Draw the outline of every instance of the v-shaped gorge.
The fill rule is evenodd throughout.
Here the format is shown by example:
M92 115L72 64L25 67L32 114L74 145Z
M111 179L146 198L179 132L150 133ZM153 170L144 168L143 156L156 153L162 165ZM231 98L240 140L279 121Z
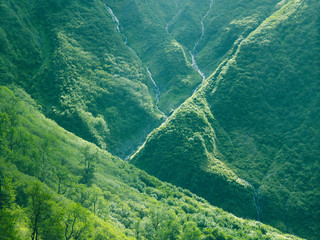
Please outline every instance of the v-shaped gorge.
M275 5L271 5L263 11L258 7L253 15L233 19L224 29L226 33L244 27L236 40L229 44L230 48L223 49L224 55L220 58L215 58L223 47L218 46L219 40L199 45L198 63L206 73L211 66L217 66L216 70L211 74L197 91L173 113L165 123L151 133L144 144L131 159L134 164L161 179L189 189L212 203L239 216L251 218L267 223L282 230L311 239L319 239L319 200L320 193L319 180L320 119L319 84L320 75L319 64L319 18L309 16L317 16L318 10L316 1L283 1ZM218 9L218 2L213 2L212 13L208 13L208 19L212 18L211 24L216 20L214 9ZM204 36L202 42L214 35ZM206 63L210 57L216 62ZM247 8L252 7L252 3L248 3ZM207 54L215 50L215 55ZM214 28L210 23L208 29ZM218 37L223 38L225 32Z
M242 1L234 2L210 1L178 1L145 2L141 1L106 1L105 5L114 24L114 29L118 32L127 48L147 71L149 76L149 83L154 83L149 87L157 112L162 114L162 122L182 103L195 92L204 80L208 76L225 60L237 45L241 38L245 37L261 23L274 9L276 2L262 3L253 3L249 4ZM123 141L117 142L116 151L109 147L108 150L121 156L127 156L129 152L125 143L130 145L131 155L137 146L141 145L143 139L151 128L134 128L141 133L139 138L132 137L128 138L124 137ZM159 121L148 119L147 124L158 125ZM247 8L243 12L243 6Z
M319 170L319 139L319 14L317 1L308 0L272 0L268 1L222 0L210 1L181 0L145 1L140 0L100 1L68 0L25 1L4 0L0 5L1 22L0 35L0 84L17 84L28 92L37 102L42 112L56 121L59 125L123 158L131 155L153 129L143 146L131 159L134 164L163 180L185 187L206 198L212 203L239 216L260 220L277 227L284 231L315 239L319 239L319 202Z
M275 3L261 4L257 3L251 4L246 11L241 11L242 1L237 2L187 1L107 1L51 1L26 3L6 0L1 6L2 25L1 82L5 84L17 84L24 88L41 106L44 113L65 128L109 151L124 158L133 153L151 130L158 126L182 103L188 98L201 83L221 62L240 36L246 36L271 10ZM233 19L250 19L237 23ZM207 45L210 51L204 50Z
M123 158L134 152L150 131L160 124L171 112L190 96L202 80L198 70L194 66L188 49L176 40L170 32L171 24L175 24L174 18L181 9L196 5L191 1L181 3L170 1L144 3L143 1L53 1L25 3L7 0L1 6L2 26L1 77L1 84L17 84L24 88L42 107L44 113L65 128ZM209 10L209 3L203 3L201 8L195 12L192 20L195 30L193 42L199 38L197 31L201 32L200 18Z

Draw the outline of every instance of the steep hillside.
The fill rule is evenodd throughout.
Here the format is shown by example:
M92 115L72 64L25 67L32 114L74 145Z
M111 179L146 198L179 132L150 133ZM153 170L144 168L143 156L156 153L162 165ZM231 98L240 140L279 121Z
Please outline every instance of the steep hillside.
M240 219L210 205L216 205L240 217L262 221L283 231L311 239L320 239L319 169L320 129L320 69L319 3L314 0L111 0L1 0L0 5L0 78L0 91L0 154L1 232L7 231L10 240L38 235L43 239L104 239L108 238L167 239L282 239L287 238L276 230L257 222ZM34 203L45 201L43 213L39 219L35 215ZM137 167L146 170L148 174L117 158L130 159ZM77 222L74 231L69 228L72 221ZM46 233L45 229L52 224L53 231ZM149 173L171 184L163 183Z
M25 92L18 88L14 88L15 94L5 87L0 87L0 221L1 239L33 239L173 239L291 239L299 238L283 234L277 230L258 222L241 219L210 205L204 200L188 191L162 182L129 164L64 130L51 120L47 119L38 112L36 104Z
M139 58L125 45L124 36L119 33L115 27L111 16L103 2L97 1L78 1L74 0L62 1L21 1L7 0L1 2L0 8L1 22L1 49L0 53L1 69L1 84L8 84L13 83L18 84L31 94L42 107L45 114L54 119L65 128L90 141L119 155L124 156L131 152L147 133L161 122L162 114L156 107L156 90L146 68Z
M319 82L320 77L319 62L319 4L315 1L283 1L276 6L274 13L265 20L245 38L240 39L214 73L206 80L201 89L187 101L161 126L150 134L144 144L132 159L135 165L164 180L189 189L217 205L240 216L251 217L272 225L284 231L297 234L310 239L319 239L319 183L320 179L319 172L320 127Z
M116 1L92 1L78 0L56 1L26 1L6 0L1 2L0 9L1 22L0 27L0 59L1 63L0 80L2 84L15 83L22 87L43 107L42 111L49 117L57 121L61 126L123 158L132 153L143 141L148 133L162 122L175 109L189 97L205 77L212 73L216 66L228 56L228 52L244 37L248 35L272 10L277 1L256 1L249 3L245 1L229 2L213 1L173 0L157 1L126 0Z
M267 18L275 9L280 0L253 1L239 0L220 0L192 1L185 1L179 0L179 11L175 19L168 29L172 35L183 45L187 47L195 57L197 64L203 73L208 77L215 69L228 55L229 50L233 48L251 32L259 26L263 20Z
M184 0L168 1L136 1L122 0L120 1L107 1L108 6L112 8L119 21L120 31L124 33L129 45L133 48L144 63L148 65L161 91L159 107L167 114L176 108L185 99L191 95L193 91L205 76L209 76L214 70L228 55L229 50L258 26L274 9L279 0L267 1L214 1L210 0L202 1Z
M133 1L123 0L121 1L107 1L107 5L112 8L120 23L120 31L124 33L127 38L129 46L135 50L137 54L150 70L155 81L159 87L161 93L159 104L160 108L167 114L181 104L184 100L190 96L195 88L202 81L200 76L192 65L191 59L185 47L179 43L176 39L172 37L166 27L173 18L178 10L174 1L167 0L163 1L143 1L137 0ZM199 11L198 15L203 14ZM193 2L189 0L186 2Z

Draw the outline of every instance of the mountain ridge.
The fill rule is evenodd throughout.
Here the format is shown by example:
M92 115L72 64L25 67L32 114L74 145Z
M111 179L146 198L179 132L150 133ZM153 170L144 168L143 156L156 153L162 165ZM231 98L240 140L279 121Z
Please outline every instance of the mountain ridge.
M282 231L317 240L319 216L312 209L318 209L319 185L319 161L318 154L320 134L319 99L319 5L316 0L214 1L172 0L156 1L126 0L117 1L57 0L20 2L15 0L4 0L0 5L0 84L11 88L20 97L67 130L111 153L106 159L131 158L128 167L111 168L126 179L142 179L127 183L159 200L165 195L150 176L145 177L131 163L164 181L186 188L205 198L211 203L242 217L258 220L278 228ZM26 143L40 142L40 151L34 151L34 160L37 164L45 154L46 145L53 147L55 142L42 143L33 132L23 131L18 135L12 134L10 104L2 101L2 126L11 126L10 131L1 127L1 138L8 142L2 146L1 164L10 170L21 163L3 156L19 154L23 147L12 152L19 135L26 134ZM138 236L140 226L148 226L152 210L145 219L127 202L111 214L122 223L116 224L129 237ZM93 191L88 181L92 176L91 167L81 170L76 163L70 171L77 170L79 179L70 180L89 191ZM188 226L203 237L215 234L204 231L199 219L190 225L180 219L177 229L184 235ZM89 150L75 151L70 161L75 163L75 158L96 159L95 148ZM34 177L40 179L42 186L57 187L57 177L45 182L43 173ZM30 170L26 175L36 174L29 163L33 157L28 152L21 156ZM175 212L195 213L198 205L181 206ZM95 181L104 178L108 182L115 178L111 172L106 171L107 176L96 172ZM57 174L53 169L61 163L56 159L50 169L40 164L50 174ZM173 218L162 224L176 224L175 215L168 214ZM123 218L129 211L132 218L126 222ZM123 186L123 178L111 186ZM9 196L31 193L24 190ZM122 191L118 198L124 201L125 195ZM262 238L264 230L253 236ZM232 232L231 228L227 230L232 236L241 237ZM142 225L138 221L135 214L139 215ZM36 113L31 119L37 122ZM26 201L18 206L25 208ZM172 195L180 195L174 189ZM170 206L172 201L164 198ZM12 169L14 175L20 173Z
M268 45L272 46L276 34L264 36L270 32L280 34L276 29L283 26L293 16L297 19L296 15L302 19L309 14L302 14L301 11L312 11L311 3L316 4L314 1L308 1L310 5L304 1L287 1L279 10L260 25L256 31L251 32L247 38L242 41L229 62L222 62L220 68L208 78L197 92L183 105L175 113L177 116L176 124L173 122L171 127L172 131L168 133L170 128L164 129L150 134L144 146L133 158L133 163L163 180L172 182L178 185L191 189L207 199L212 203L222 206L229 211L234 212L238 211L235 206L226 202L225 198L230 199L225 190L219 190L215 195L209 191L210 187L198 188L192 185L192 182L187 181L188 177L184 179L177 179L182 169L187 168L193 170L193 175L203 179L201 184L195 184L202 187L208 180L204 178L206 171L199 171L202 165L199 161L198 167L188 167L187 162L192 162L195 157L190 154L186 154L188 150L194 154L198 152L200 148L196 145L192 148L189 147L190 136L198 136L197 130L192 129L194 124L189 124L190 121L194 121L195 117L185 117L188 115L182 115L178 116L178 112L189 111L188 108L193 108L192 105L204 101L216 120L212 123L208 122L215 129L215 133L210 136L218 145L219 153L213 153L214 156L219 156L227 166L237 173L240 179L244 179L253 187L251 195L248 193L247 199L255 205L256 211L255 216L251 212L251 217L259 218L262 222L270 218L274 219L270 223L275 225L282 229L288 229L293 230L296 220L293 214L289 217L288 208L296 208L292 202L301 200L306 204L300 210L303 214L307 214L307 205L298 189L290 193L291 183L287 182L279 176L275 179L271 177L273 171L273 174L284 174L289 181L298 181L288 175L288 172L292 172L295 168L297 178L305 179L304 173L308 174L310 172L298 171L299 166L305 168L310 164L317 170L317 159L314 154L317 147L315 142L311 143L313 147L312 154L307 154L316 161L311 162L306 159L304 164L301 159L304 157L289 148L286 150L286 145L278 150L276 145L272 144L272 140L263 142L265 133L254 130L250 132L246 132L247 126L254 126L261 131L259 128L266 129L263 119L268 119L267 115L262 114L261 106L254 103L251 96L257 95L257 89L263 91L263 88L252 85L245 85L246 78L254 72L251 68L249 73L246 69L252 62L251 58L245 58L243 55L249 56L253 52L264 46ZM305 87L304 90L316 93L318 88L314 85L318 79L316 73L319 77L319 70L316 66L317 61L316 52L320 52L313 44L315 52L309 53L309 59L313 59L314 73L308 65L300 63L299 67L306 68L305 72L310 82L309 86ZM311 180L309 185L308 199L310 196L310 209L314 209L315 204L314 200L318 194L316 180L319 176L310 174L309 176ZM304 217L304 226L300 229L303 233L309 227L309 234L317 232L316 225L310 226L310 222L317 223L316 216L309 212L309 215ZM281 213L284 222L278 222L275 220L277 213L271 214L277 206L283 209ZM314 28L310 32L306 41L313 42L318 41L315 34L318 28ZM258 115L253 115L254 110L247 110L249 107L257 109L263 117L260 121L260 126L255 121ZM171 145L176 146L183 146L181 150L175 149L175 155L169 152L163 150ZM276 141L279 136L276 132L264 131L268 133L267 138L272 139L273 135ZM315 108L312 111L316 120L316 112L319 108L315 97L312 101ZM259 44L253 48L249 48L257 42L257 36L266 43ZM181 166L174 168L165 168L165 166L170 163L170 165L179 163ZM288 199L285 200L280 197L276 197L278 191L283 191L283 195ZM206 137L206 129L200 132L200 139ZM259 96L256 101L261 105L261 100L265 101L263 96ZM312 141L316 141L317 137L317 131L313 128L316 135L312 137ZM301 75L299 75L297 81L291 77L293 84L301 79ZM276 181L282 181L278 188L274 185ZM234 127L236 131L230 133L230 126ZM304 134L303 131L295 130L296 134ZM188 129L190 135L185 135L185 129ZM282 82L290 80L283 80L286 75L282 74ZM167 138L172 135L177 141ZM256 79L260 80L263 76L258 75ZM238 85L234 83L233 79L240 82ZM196 111L203 112L202 106ZM239 191L231 190L230 195ZM290 221L291 227L284 226ZM266 112L272 112L270 106ZM248 78L253 83L255 78ZM311 220L307 225L305 219ZM237 89L230 93L231 88ZM235 68L241 63L241 68ZM270 190L275 195L271 197ZM270 206L274 200L275 206ZM286 54L293 54L288 50ZM221 172L228 172L225 168ZM244 71L243 77L239 74ZM297 40L290 43L296 44ZM275 121L272 126L277 126ZM163 164L163 169L158 166ZM304 57L300 53L299 58ZM273 112L273 116L279 118ZM271 153L271 147L273 151L277 153ZM205 154L206 150L202 150L203 154ZM229 126L225 123L234 124ZM290 136L289 131L285 134ZM230 96L234 99L228 100ZM274 97L273 104L277 98ZM312 125L317 124L315 120ZM268 54L268 50L263 52ZM266 59L272 55L267 55ZM310 94L310 96L318 96L316 95ZM204 144L206 140L201 140ZM204 156L203 161L207 161ZM282 207L280 202L284 202ZM313 239L318 239L315 235ZM274 54L280 59L279 55ZM243 104L244 100L248 103ZM288 85L284 86L286 90ZM269 72L264 75L268 76ZM271 125L267 126L272 129ZM293 48L289 45L289 49ZM290 60L295 64L294 60ZM275 163L272 159L276 159ZM242 82L238 80L240 78Z
M46 239L156 239L210 239L214 238L223 239L250 239L254 237L261 239L301 239L297 237L282 233L274 228L255 221L238 218L216 207L211 206L207 201L193 194L189 191L160 181L141 170L67 131L40 113L37 104L22 89L12 86L12 91L6 87L0 87L0 125L1 129L0 160L0 197L0 227L2 236L8 239L26 239L31 237ZM90 171L87 171L87 161L91 161Z

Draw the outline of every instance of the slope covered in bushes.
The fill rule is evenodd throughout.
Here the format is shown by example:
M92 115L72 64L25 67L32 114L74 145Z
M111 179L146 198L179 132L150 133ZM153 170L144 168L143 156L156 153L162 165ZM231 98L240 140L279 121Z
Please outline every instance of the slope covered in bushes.
M45 118L37 109L37 105L25 92L18 88L14 88L14 93L6 87L0 87L0 132L1 142L0 151L1 155L0 192L1 237L5 239L74 239L240 239L299 239L289 235L284 235L277 230L258 222L241 219L212 206L208 202L186 190L164 183L116 157L81 139L61 128L54 122Z
M133 157L133 162L138 166L161 179L190 189L215 204L240 216L249 216L272 225L282 230L312 239L319 239L319 215L315 209L319 209L319 170L319 126L319 81L320 77L319 64L319 30L318 5L315 1L285 1L277 6L278 10L260 24L258 28L238 43L230 55L205 82L200 90L182 105L167 122L150 134L142 148ZM244 207L249 198L252 208Z
M0 85L9 86L15 93L1 87L1 170L1 193L4 197L1 207L3 224L12 219L1 229L21 238L39 235L43 239L76 238L75 232L84 239L126 238L149 239L282 238L281 233L260 223L242 220L209 205L207 201L241 217L255 219L271 225L283 231L311 239L319 239L319 151L320 147L319 66L319 4L314 0L205 0L201 1L189 0L47 0L29 1L3 0L0 4ZM159 181L116 157L126 158L134 152L152 130L145 143L132 158L134 164L161 179L188 189L207 200L202 199L185 190ZM39 219L39 229L34 229L36 219L32 207L38 200L33 195L45 201L43 214ZM52 224L55 230L45 235L44 229ZM70 232L70 224L76 222L75 230ZM52 119L73 135L47 119ZM98 146L87 143L76 136L80 137ZM48 218L49 214L54 216L52 223Z
M223 3L219 1L204 1L198 2L190 0L178 1L143 1L139 0L103 1L70 0L66 1L28 1L4 0L0 6L0 40L1 84L15 83L27 91L42 107L42 112L68 130L87 140L95 143L113 153L124 158L134 151L143 141L147 134L166 119L163 114L168 115L193 93L194 89L201 83L200 70L208 76L223 59L239 38L247 36L272 9L278 1L271 1L248 3L244 1ZM192 60L190 52L198 60L199 70ZM201 20L204 24L204 34L202 38Z

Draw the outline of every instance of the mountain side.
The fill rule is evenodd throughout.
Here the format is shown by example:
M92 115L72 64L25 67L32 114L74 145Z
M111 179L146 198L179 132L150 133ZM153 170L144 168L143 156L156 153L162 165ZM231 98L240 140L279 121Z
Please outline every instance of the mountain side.
M40 114L36 102L21 89L13 87L14 92L5 87L0 87L0 208L0 221L1 237L5 239L25 239L29 238L40 239L225 239L300 239L296 237L284 234L273 228L255 221L241 219L212 206L206 201L186 190L164 183L90 143L59 127L56 123Z
M111 7L116 16L119 20L120 26L120 30L124 33L127 38L128 43L136 52L139 57L151 71L153 77L159 88L160 93L159 102L160 109L168 115L173 110L179 106L183 101L190 97L193 91L201 82L201 77L192 65L191 59L185 47L170 34L169 29L170 24L175 21L175 16L179 6L173 1L168 0L162 1L143 1L137 0L133 1L124 0L120 1L107 1L107 5ZM200 16L203 12L197 12L196 15ZM193 2L189 0L186 2Z
M67 129L88 140L119 155L124 156L128 155L145 136L152 129L160 123L163 116L156 106L156 95L153 83L144 65L125 43L122 35L118 32L110 15L105 5L99 1L32 1L26 2L7 0L1 2L1 84L8 84L14 83L19 85L32 95L43 108L44 113Z
M229 51L235 47L239 42L245 38L254 30L269 16L278 8L279 0L256 1L236 0L238 1L207 0L199 2L197 1L179 1L179 10L175 19L170 26L169 31L174 37L194 55L198 66L207 78L218 66L222 61L231 56Z
M253 217L288 232L312 239L319 239L319 214L314 212L319 206L317 200L319 196L319 171L313 171L319 168L319 78L319 7L316 1L283 1L277 5L277 10L245 38L240 41L228 57L204 83L202 87L171 116L166 123L150 134L145 143L132 158L134 164L161 179L188 188L215 204L240 216ZM194 178L198 183L196 187ZM246 199L249 204L245 205Z
M233 239L277 239L294 238L257 222L239 219L212 206L189 191L161 182L111 154L125 158L133 153L151 130L155 129L132 159L134 164L161 179L189 189L210 202L241 217L263 221L284 231L312 239L319 239L319 147L319 40L319 5L316 0L213 1L173 0L153 1L131 0L64 0L29 1L3 0L0 4L0 85L9 86L15 93L1 87L0 149L1 167L1 227L14 239L39 236L45 239L56 239L63 238L103 239L107 238L168 239ZM32 208L34 196L44 198L44 208L49 214L41 215L39 229L34 229L36 219ZM69 131L97 145L99 148L80 139L62 129L39 113L40 111ZM77 236L68 226L75 220ZM54 230L46 233L45 228L52 225ZM51 213L54 217L52 221L48 218Z
M6 0L1 2L1 50L0 54L1 68L1 84L15 83L24 88L43 108L43 113L55 120L63 127L123 158L134 152L150 131L156 127L184 101L189 97L201 82L228 54L241 38L245 37L273 8L276 2L272 1L250 4L245 2L229 3L224 5L220 2L204 1L200 3L191 0L177 1L106 1L87 1L81 0L24 2L12 0ZM247 11L242 11L240 6L246 7Z
M229 55L229 51L235 47L241 39L245 38L252 31L268 16L276 9L276 5L279 1L229 1L231 2L209 0L205 1L180 0L174 1L133 1L123 0L121 1L108 1L107 5L112 8L119 21L120 30L124 33L129 44L145 64L150 68L151 72L161 91L159 105L164 112L168 114L182 103L193 91L205 76L209 76L220 63Z

